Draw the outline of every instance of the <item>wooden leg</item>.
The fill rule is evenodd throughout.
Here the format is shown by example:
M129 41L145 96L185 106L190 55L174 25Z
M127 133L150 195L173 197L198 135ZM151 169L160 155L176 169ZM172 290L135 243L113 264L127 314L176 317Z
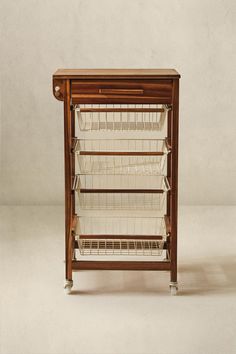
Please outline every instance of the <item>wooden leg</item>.
M72 180L71 176L72 170L71 152L72 130L71 120L70 99L70 81L65 79L65 88L64 111L64 138L65 168L65 257L66 265L65 274L67 282L65 286L67 288L71 287L72 277L72 251L73 253L72 244L72 235L71 231L72 225Z
M170 286L177 287L177 225L178 203L178 114L179 106L178 108L179 85L178 80L174 80L174 88L173 86L174 94L173 107L171 125L171 141L172 145L171 162L171 190L170 207L171 229L171 251L170 249L171 255L171 281Z

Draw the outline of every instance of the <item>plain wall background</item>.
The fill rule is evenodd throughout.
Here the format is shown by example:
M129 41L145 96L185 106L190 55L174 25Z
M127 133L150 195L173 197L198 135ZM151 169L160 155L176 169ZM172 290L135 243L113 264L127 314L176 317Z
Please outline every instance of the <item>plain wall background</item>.
M64 1L60 0L41 1L20 0L14 2L2 0L0 5L1 21L1 198L2 204L62 204L64 199L63 144L63 105L52 96L51 77L56 68L175 68L182 74L180 90L180 164L179 175L180 203L191 204L234 204L236 200L236 162L236 102L235 98L236 88L236 2L232 0L172 0L81 0Z

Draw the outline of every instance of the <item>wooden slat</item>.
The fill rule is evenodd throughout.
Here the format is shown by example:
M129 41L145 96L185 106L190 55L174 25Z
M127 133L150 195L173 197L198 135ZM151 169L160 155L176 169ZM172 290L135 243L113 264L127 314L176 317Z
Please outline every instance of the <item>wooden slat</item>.
M72 96L72 104L79 104L77 103L86 104L100 104L98 103L105 104L103 103L112 104L118 103L123 104L121 103L127 104L125 103L133 104L138 103L142 104L146 103L155 104L170 104L171 102L171 96L169 95L154 95L153 93L153 96L148 95L142 96L138 96L113 95L91 94L80 94L72 93L71 98Z
M74 261L73 260L72 265L73 270L147 270L161 270L165 271L166 270L170 270L170 262L168 261Z
M155 240L159 240L163 239L163 236L159 235L128 235L110 234L80 234L82 235L78 235L80 239L130 239L138 239L136 240L142 239Z
M117 108L119 107L115 108L85 108L81 107L80 110L80 111L85 113L94 112L99 112L103 113L110 112L119 112L117 113L124 112L137 112L146 113L150 112L163 113L165 109L161 108Z
M163 189L98 189L94 188L94 189L81 188L79 189L80 193L164 193Z
M80 151L79 154L82 155L88 155L107 156L161 156L165 154L162 152L131 152L105 151Z

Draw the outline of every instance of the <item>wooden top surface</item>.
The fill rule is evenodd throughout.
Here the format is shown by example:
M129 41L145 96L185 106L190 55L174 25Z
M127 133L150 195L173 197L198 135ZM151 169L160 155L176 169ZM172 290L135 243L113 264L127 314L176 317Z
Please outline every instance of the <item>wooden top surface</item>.
M174 69L58 69L53 75L54 78L68 79L79 78L90 79L95 78L108 78L106 79L113 78L180 78L180 74Z

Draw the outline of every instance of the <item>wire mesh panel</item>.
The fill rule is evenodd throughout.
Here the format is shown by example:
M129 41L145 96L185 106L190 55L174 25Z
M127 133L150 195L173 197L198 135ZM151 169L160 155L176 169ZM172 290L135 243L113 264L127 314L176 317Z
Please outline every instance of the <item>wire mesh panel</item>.
M79 249L81 255L118 255L141 256L160 256L163 250L164 242L163 240L148 240L126 239L114 239L110 240L106 239L78 239L78 243Z
M79 172L85 174L93 173L94 174L141 174L145 175L150 174L162 174L164 171L167 154L170 150L167 145L167 141L163 139L157 140L152 139L148 140L141 139L139 140L116 139L110 140L81 140L77 139L75 146L75 154L76 152L79 168Z
M76 105L75 110L77 114L79 125L81 131L106 130L148 130L146 131L154 130L158 131L163 129L165 120L167 115L168 107L164 105L154 104L144 105L146 104L139 105L131 104L127 105L123 104L105 105L100 104L96 105Z

